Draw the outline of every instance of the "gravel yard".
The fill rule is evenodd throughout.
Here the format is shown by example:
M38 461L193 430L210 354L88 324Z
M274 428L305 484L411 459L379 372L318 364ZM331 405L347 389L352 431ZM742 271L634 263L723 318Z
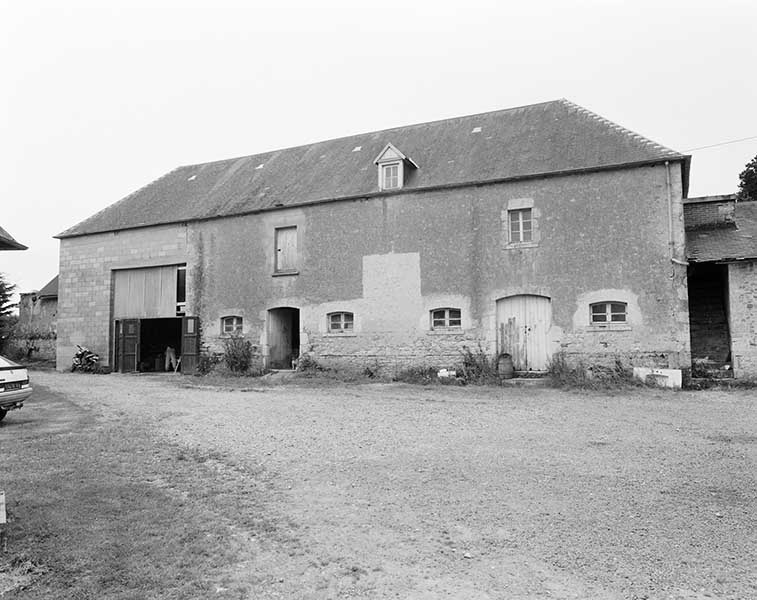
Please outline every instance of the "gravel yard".
M40 393L23 410L10 413L0 429L2 447L10 436L43 427L60 400L47 399L45 389L54 390L79 409L78 426L93 428L138 423L149 432L148 454L175 447L177 460L197 455L210 474L240 484L227 486L214 513L246 552L222 578L208 572L218 598L548 598L756 598L757 590L757 404L754 391L671 392L642 389L612 393L573 393L541 388L420 387L397 384L346 385L309 383L258 387L241 391L187 388L181 376L92 376L39 372L32 375ZM253 529L223 507L237 495L253 495L268 529ZM163 493L192 499L194 492L152 476L148 483ZM45 435L73 435L65 422Z

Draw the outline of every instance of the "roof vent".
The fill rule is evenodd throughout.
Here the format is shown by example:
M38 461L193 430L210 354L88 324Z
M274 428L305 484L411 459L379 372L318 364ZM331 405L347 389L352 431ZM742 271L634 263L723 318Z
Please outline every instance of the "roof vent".
M196 175L193 175L186 180L188 181L192 181L196 179Z
M358 152L362 150L362 146L357 146L351 151L354 152Z
M482 127L478 126L475 126L471 132L472 133L479 133L482 131Z
M263 168L264 167L264 163L259 164L256 168L255 166L255 170L259 170Z

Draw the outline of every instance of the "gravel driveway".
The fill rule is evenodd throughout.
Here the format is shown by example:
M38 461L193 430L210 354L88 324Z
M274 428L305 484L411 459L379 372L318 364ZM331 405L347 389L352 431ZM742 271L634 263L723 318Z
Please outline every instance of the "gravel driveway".
M207 454L219 470L242 465L259 480L271 521L278 525L269 538L253 538L256 559L238 567L238 579L255 578L256 598L604 598L757 598L757 405L754 392L673 392L642 389L614 394L569 393L545 389L422 387L394 384L269 386L246 391L182 388L182 377L34 373L34 381L62 393L102 419L143 418L155 429L155 444L176 443Z

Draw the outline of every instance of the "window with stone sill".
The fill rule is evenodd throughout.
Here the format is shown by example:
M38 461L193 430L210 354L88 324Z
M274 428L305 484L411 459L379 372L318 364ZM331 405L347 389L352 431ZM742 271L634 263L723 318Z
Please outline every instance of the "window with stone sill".
M440 331L461 330L461 309L455 308L440 308L430 311L431 325L431 329L435 331Z
M606 327L611 328L614 326L623 326L627 324L627 304L623 302L604 301L596 303L590 304L590 325L596 327Z
M243 320L241 316L226 316L221 319L221 333L224 335L241 335L243 331Z
M328 326L328 333L354 333L354 314L350 312L335 312L327 314Z
M509 232L509 239L510 243L527 243L533 241L532 212L532 208L523 208L525 209L508 210Z

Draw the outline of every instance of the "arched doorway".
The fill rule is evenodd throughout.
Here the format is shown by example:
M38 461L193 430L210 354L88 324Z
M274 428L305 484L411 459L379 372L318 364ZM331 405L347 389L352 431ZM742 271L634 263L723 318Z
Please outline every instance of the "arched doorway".
M274 369L294 369L294 361L299 357L300 345L300 326L299 309L290 307L281 307L268 310L267 329L268 361L268 367Z
M536 295L516 295L497 300L497 344L498 352L512 355L515 371L541 371L546 370L551 353L549 343L549 331L551 327L551 301L548 297Z

